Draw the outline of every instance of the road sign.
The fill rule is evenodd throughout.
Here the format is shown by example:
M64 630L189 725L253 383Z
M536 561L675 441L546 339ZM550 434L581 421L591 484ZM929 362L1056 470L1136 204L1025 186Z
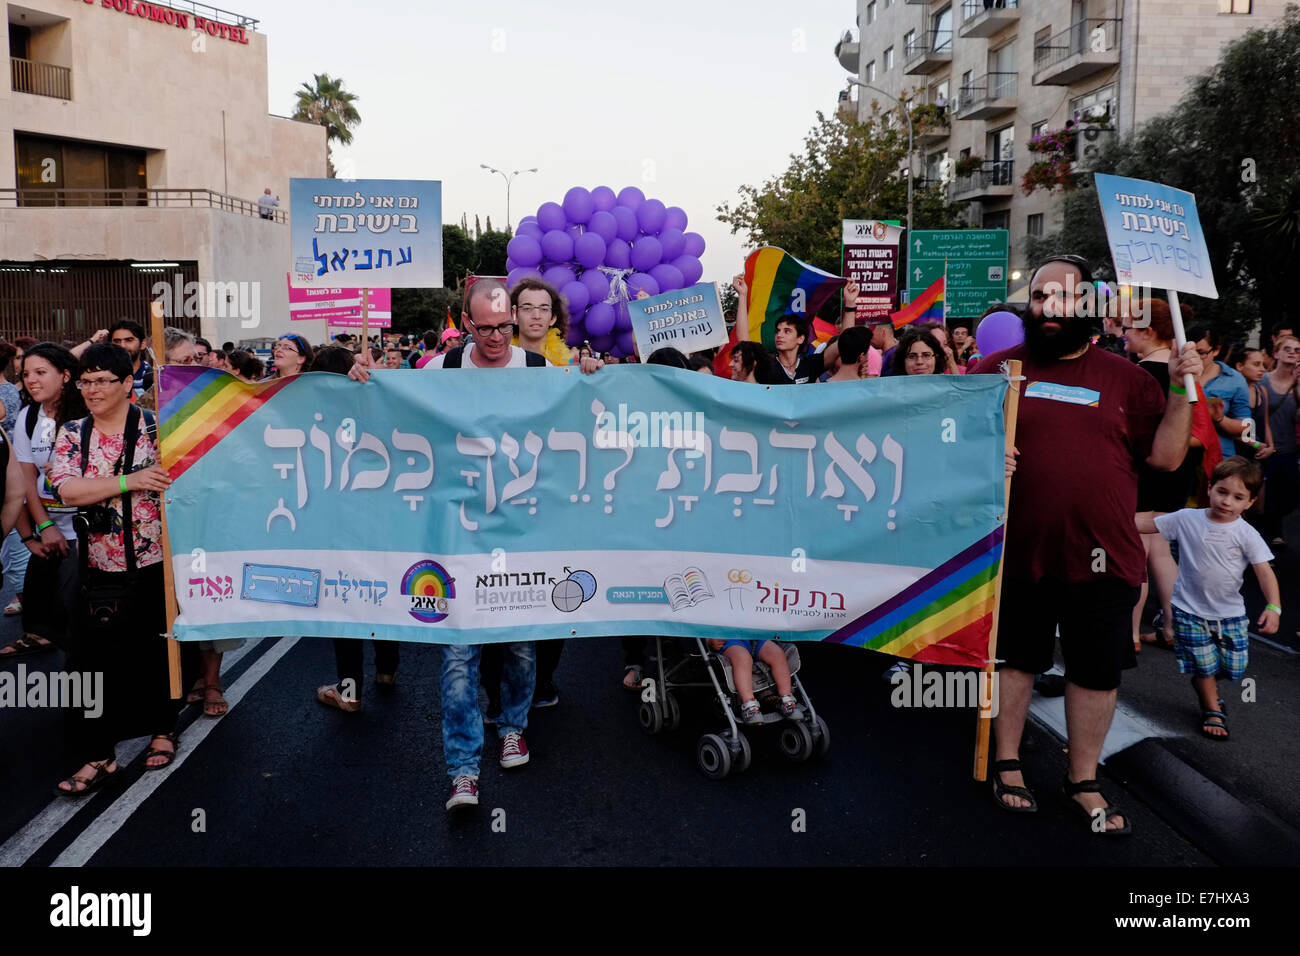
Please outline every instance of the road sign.
M945 289L945 318L977 318L992 304L1004 301L1007 295L1007 272L1009 253L1009 235L1007 229L987 230L917 230L908 237L908 277L909 301L913 300L930 285L945 274L945 258L947 262L947 281Z

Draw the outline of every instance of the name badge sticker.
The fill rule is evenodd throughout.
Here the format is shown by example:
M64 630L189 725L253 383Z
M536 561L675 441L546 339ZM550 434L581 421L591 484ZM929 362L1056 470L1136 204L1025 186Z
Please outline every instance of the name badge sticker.
M1039 381L1031 384L1027 387L1024 394L1026 398L1038 398L1091 407L1099 407L1100 392L1082 387L1066 386L1048 382Z

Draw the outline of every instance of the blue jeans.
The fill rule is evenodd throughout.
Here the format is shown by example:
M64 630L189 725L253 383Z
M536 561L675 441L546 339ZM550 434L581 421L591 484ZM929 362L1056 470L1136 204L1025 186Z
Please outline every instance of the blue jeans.
M27 567L31 554L25 544L21 542L17 531L13 530L3 539L3 545L0 549L0 565L4 572L4 591L12 590L16 594L24 593L24 581Z
M444 645L442 649L441 684L442 729L444 756L450 778L463 775L478 776L484 738L482 714L479 705L479 669L482 645ZM501 718L497 725L498 736L503 737L510 732L524 732L536 682L536 650L533 641L502 644L505 657L501 683Z

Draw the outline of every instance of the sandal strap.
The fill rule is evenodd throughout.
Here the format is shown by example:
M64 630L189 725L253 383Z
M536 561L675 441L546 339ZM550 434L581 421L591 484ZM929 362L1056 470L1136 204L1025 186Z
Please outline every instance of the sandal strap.
M1101 793L1101 785L1099 781L1095 779L1086 780L1075 783L1069 780L1068 773L1063 782L1063 788L1069 796L1073 796L1082 793Z
M1031 791L1024 787L1001 784L1000 782L995 782L995 788L996 796L1000 799L1005 795L1014 795L1028 800L1032 803L1036 805L1036 799Z
M1021 761L1017 758L1013 759L998 760L993 763L993 771L999 774L1005 772L1019 771L1022 770Z

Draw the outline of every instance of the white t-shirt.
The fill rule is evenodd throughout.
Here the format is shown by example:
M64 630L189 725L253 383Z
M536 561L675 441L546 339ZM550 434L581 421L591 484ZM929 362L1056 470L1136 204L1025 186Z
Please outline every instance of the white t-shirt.
M1158 530L1165 539L1179 543L1179 573L1173 594L1172 603L1190 613L1209 620L1220 620L1244 616L1246 612L1240 589L1244 572L1248 566L1267 562L1274 557L1259 533L1241 518L1225 523L1210 521L1207 509L1184 509L1154 518Z
M522 368L527 367L526 360L526 350L512 344L510 361L503 367L510 368ZM475 346L473 342L465 346L462 355L462 368L479 368L471 359L471 354ZM432 360L422 367L426 368L443 368L446 353L434 356Z
M38 473L36 483L40 501L59 530L67 540L76 540L76 535L72 520L77 511L77 507L63 505L49 484L45 467L52 461L55 436L55 421L47 416L42 406L33 404L22 410L16 418L13 445L18 462L36 465ZM27 416L32 414L34 410L38 410L38 417L30 441L27 434Z

